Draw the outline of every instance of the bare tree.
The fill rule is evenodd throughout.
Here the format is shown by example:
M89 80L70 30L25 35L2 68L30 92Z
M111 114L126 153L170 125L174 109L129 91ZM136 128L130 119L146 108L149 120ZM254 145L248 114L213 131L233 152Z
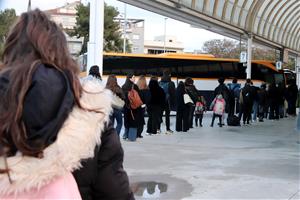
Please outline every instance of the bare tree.
M242 42L241 47L238 41L231 40L227 39L219 40L221 39L214 39L212 40L206 41L203 46L202 49L203 52L208 53L220 58L239 58L240 52L242 51L246 51L246 44ZM275 61L276 59L275 49L271 49L263 48L258 46L254 46L252 50L252 59L257 60L268 60Z

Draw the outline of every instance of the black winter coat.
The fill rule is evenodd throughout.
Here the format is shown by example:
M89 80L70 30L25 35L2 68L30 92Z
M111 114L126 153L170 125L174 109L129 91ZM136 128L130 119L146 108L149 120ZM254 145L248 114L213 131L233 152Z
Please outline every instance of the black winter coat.
M144 104L148 105L151 99L151 94L149 89L142 89L144 90L140 90L140 94L141 100L142 100Z
M263 107L267 106L267 93L265 89L259 89L257 94L258 96L258 104L261 106L265 106Z
M77 183L83 200L134 200L134 197L129 185L128 177L126 173L123 168L123 160L124 154L118 135L113 127L110 125L106 127L102 134L100 147L96 147L95 152L95 157L84 161L82 163L83 168L78 170L73 173Z
M158 83L157 86L158 87L150 88L150 92L151 96L149 104L151 106L158 106L162 109L164 109L166 105L165 98L165 94L162 88L158 86Z
M247 106L252 106L254 100L254 96L253 96L254 94L252 86L251 86L247 84L246 84L242 90L241 93L242 91L243 100L243 104Z
M168 83L168 94L167 103L169 104L170 110L175 111L176 111L176 89L175 85L173 81L171 81L171 77L162 77L160 82L163 82Z
M194 103L195 105L198 100L198 95L199 97L198 92L198 91L194 85L186 85L186 90L189 95L190 96Z
M184 98L183 95L186 94L185 90L181 90L177 88L176 93L176 102L177 102L176 106L176 110L180 110L185 109L188 107L184 102Z

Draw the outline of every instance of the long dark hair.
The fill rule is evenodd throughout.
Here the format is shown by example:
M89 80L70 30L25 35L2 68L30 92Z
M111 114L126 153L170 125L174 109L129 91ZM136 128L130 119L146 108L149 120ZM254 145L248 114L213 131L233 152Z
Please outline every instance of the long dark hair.
M115 75L109 75L108 80L107 78L106 88L110 90L115 94L119 96L120 98L124 99L125 97L121 88L118 84L117 79Z
M75 103L81 108L79 100L82 90L78 77L79 69L76 63L71 57L68 50L65 36L61 29L42 12L37 9L22 14L15 25L11 30L6 40L3 55L3 66L1 73L9 72L9 84L7 89L5 95L1 97L0 112L0 150L0 155L10 155L15 147L24 155L38 157L42 157L44 147L31 147L26 141L26 129L22 119L23 107L23 103L27 92L32 82L32 77L38 65L42 63L49 65L66 74L70 82L75 99Z
M126 79L124 85L123 84L122 88L125 92L130 90L134 84L131 80L131 78L135 75L131 74L128 74L126 77Z
M186 94L185 89L185 83L184 85L183 81L180 81L178 84L177 89L178 90L176 90L178 95L183 95L185 92Z
M102 78L99 71L99 66L95 65L91 66L91 67L89 71L89 75L90 75L100 80L102 80Z

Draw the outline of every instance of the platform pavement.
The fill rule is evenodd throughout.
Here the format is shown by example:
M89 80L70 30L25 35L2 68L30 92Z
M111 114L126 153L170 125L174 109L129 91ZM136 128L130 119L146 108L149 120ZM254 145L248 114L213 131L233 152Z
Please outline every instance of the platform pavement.
M138 187L140 182L151 181L167 184L167 191L160 194L159 198L151 198L154 199L166 199L173 200L182 199L186 200L199 199L282 199L291 200L300 199L300 134L296 132L295 128L296 118L287 118L276 121L267 120L262 123L257 122L247 126L237 127L209 127L210 117L206 117L204 121L204 127L195 127L187 133L177 132L171 135L162 134L153 136L147 136L134 142L122 141L125 154L124 166L129 176L132 186L136 193L136 199L142 199L142 193L145 188ZM172 117L171 121L174 125L175 118Z

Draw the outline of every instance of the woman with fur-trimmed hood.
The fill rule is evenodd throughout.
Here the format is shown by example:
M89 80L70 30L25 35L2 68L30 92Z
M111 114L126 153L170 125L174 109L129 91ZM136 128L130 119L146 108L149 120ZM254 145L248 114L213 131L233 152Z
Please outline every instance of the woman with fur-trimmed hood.
M97 81L89 80L83 81L81 86L78 76L78 67L69 54L64 34L54 22L50 21L44 13L38 10L21 14L18 21L9 34L6 41L3 56L3 64L0 76L0 199L99 199L100 195L104 199L132 199L132 193L129 188L128 178L122 167L123 152L119 143L115 143L114 135L116 135L115 130L108 125L109 117L111 110L111 92L107 90ZM93 163L87 159L95 160L97 158L97 166L105 165L105 166L93 168L97 186L103 190L93 193L82 192L82 188L86 188L82 181L77 184L72 173L75 169L80 181L80 172L84 171L86 163ZM123 186L114 187L113 183L106 181L109 173L111 181L120 174L122 170ZM116 155L119 159L117 164L104 162ZM103 145L109 146L113 140L115 149L108 150ZM118 191L104 191L108 186ZM119 169L108 169L117 165ZM107 185L101 185L104 181ZM114 194L120 191L119 195Z

